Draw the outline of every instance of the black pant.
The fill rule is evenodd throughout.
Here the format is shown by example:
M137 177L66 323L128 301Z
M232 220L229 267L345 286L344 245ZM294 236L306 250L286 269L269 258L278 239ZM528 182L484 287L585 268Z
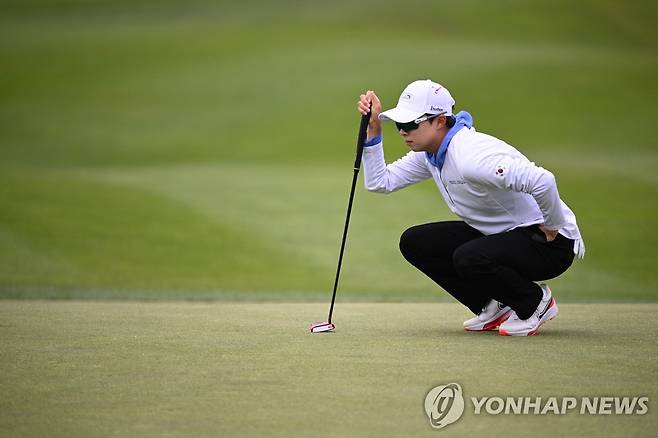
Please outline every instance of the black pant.
M560 234L551 242L547 242L544 234L537 225L515 229L507 232L485 236L481 232L461 221L448 221L415 226L405 230L400 239L400 250L406 259L476 314L493 298L511 307L522 320L530 317L542 298L542 290L534 281L557 277L568 269L574 258L573 247L574 241Z

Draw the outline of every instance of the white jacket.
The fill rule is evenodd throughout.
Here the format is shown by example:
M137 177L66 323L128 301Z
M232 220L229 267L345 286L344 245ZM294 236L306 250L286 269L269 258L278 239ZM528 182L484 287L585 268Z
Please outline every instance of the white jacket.
M475 128L464 127L454 135L449 145L442 171L428 161L425 152L410 152L393 163L386 166L383 149L383 142L373 146L365 147L363 154L364 180L367 190L382 193L389 193L432 177L450 210L468 224L486 235L499 233L535 224L542 224L575 241L574 252L580 258L584 257L585 247L577 225L574 213L559 197L555 177L547 170L537 166L512 146L492 136L476 132Z

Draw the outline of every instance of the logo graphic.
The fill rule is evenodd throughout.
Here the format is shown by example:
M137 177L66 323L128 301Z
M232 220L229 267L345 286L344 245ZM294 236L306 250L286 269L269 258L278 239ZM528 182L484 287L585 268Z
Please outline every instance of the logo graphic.
M648 414L650 401L648 396L622 395L624 396L585 396L578 398L570 396L492 396L470 397L470 404L468 408L473 415L472 420L484 415L524 415L560 416L569 415L608 415L640 416ZM433 429L441 429L460 420L466 407L461 385L457 383L449 383L432 388L427 394L424 401L424 409Z
M404 93L400 96L400 100L412 101L413 95L409 93Z
M430 390L426 396L424 405L426 413L433 428L440 429L457 421L462 416L464 409L464 400L461 386L456 383L448 383L450 384L438 386Z
M505 173L506 169L506 166L504 165L498 165L496 168L496 175L499 176L503 177Z

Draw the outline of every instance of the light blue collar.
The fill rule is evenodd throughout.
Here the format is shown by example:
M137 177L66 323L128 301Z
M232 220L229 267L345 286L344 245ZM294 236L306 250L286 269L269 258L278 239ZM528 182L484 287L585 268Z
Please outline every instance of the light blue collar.
M466 127L470 129L473 125L473 120L471 114L465 111L461 111L455 115L456 119L456 123L447 133L442 141L438 151L435 155L426 151L427 160L433 165L441 170L444 163L448 147L454 135L463 128Z

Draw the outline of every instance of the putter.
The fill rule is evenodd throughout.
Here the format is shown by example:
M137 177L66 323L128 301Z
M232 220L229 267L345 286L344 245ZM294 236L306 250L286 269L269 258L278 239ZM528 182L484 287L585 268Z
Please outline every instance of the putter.
M362 115L358 134L353 176L347 211L342 238L337 269L336 274L330 308L327 321L318 322L311 324L310 329L311 333L330 332L334 330L335 326L332 322L332 318L339 278L347 235L356 183L361 164L363 149L366 137L368 124L370 119L370 111L366 114Z

